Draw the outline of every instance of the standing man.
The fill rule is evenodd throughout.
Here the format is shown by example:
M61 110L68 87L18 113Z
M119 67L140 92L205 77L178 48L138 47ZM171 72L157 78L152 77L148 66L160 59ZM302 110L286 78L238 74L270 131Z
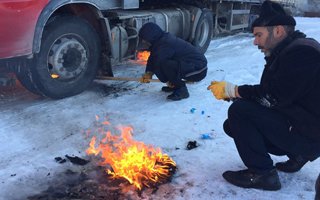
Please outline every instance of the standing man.
M168 86L162 87L162 91L167 92L174 92L167 97L167 99L175 101L188 98L189 94L186 86L185 81L190 81L195 82L204 79L207 73L207 61L204 55L198 49L187 42L164 31L155 23L145 23L139 31L139 36L144 42L148 44L150 52L150 55L148 59L145 74L141 77L141 82L149 82L149 81L154 73L162 83L167 83Z
M259 85L245 85L237 86L228 82L217 82L213 81L209 87L215 97L222 100L235 99L228 111L228 118L224 123L224 131L233 138L239 154L247 169L238 171L227 171L223 173L223 177L232 184L244 188L255 188L267 190L279 190L281 186L276 169L288 173L299 171L308 161L313 161L320 155L320 44L314 39L306 38L305 34L294 30L296 23L293 17L287 14L280 4L270 1L265 1L262 5L259 17L253 23L254 44L265 54L266 63ZM276 155L287 155L290 160L278 163L274 166L269 153Z

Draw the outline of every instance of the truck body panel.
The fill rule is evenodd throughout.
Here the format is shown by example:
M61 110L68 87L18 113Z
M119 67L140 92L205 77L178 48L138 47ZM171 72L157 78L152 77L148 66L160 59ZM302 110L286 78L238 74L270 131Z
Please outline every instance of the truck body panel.
M53 12L58 9L58 8L68 4L90 4L100 10L121 9L130 9L139 8L139 1L137 0L130 1L126 0L118 1L120 0L76 0L72 1L68 0L16 0L1 0L0 5L0 59L26 55L30 55L34 52L38 52L40 43L37 37L41 39L41 33L45 24Z
M32 53L32 47L36 24L39 16L42 10L48 2L47 0L13 0L2 0L0 3L0 58L6 58L13 57L30 54Z

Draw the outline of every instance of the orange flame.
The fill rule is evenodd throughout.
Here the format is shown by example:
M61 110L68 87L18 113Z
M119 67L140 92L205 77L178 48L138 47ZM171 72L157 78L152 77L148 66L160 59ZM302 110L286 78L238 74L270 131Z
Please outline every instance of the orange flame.
M146 145L142 142L134 141L131 134L133 129L130 127L120 127L121 135L122 136L112 135L110 131L104 132L105 136L100 142L96 148L97 138L93 137L86 152L90 155L100 156L102 159L101 165L110 165L113 171L106 169L107 173L111 175L114 178L124 178L140 190L141 190L143 186L149 187L153 184L163 183L167 181L176 165L174 161L166 154L162 154L160 148L154 148L150 145ZM104 124L108 124L105 121Z
M146 62L148 59L150 55L150 51L138 51L137 54L137 60L138 60Z

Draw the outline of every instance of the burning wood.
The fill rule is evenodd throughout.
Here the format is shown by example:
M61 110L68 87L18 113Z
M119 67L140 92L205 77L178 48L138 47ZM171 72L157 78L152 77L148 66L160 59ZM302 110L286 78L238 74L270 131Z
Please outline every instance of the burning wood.
M118 129L121 131L121 135L112 135L110 131L103 131L104 136L97 145L97 137L92 137L89 148L87 149L86 154L98 156L102 159L101 165L104 166L110 165L112 169L106 169L106 172L114 178L124 178L129 181L129 183L135 186L138 190L142 190L143 186L150 187L167 182L175 171L176 165L174 161L167 155L162 153L160 148L155 148L151 145L147 145L142 142L136 141L132 138L132 133L133 129L130 127L122 127ZM104 124L108 124L105 121Z

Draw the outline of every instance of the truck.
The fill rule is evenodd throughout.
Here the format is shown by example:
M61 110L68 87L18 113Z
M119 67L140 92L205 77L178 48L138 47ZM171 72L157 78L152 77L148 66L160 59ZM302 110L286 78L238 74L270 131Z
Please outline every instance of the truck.
M81 93L98 77L113 77L113 68L124 61L137 58L137 52L145 48L139 38L138 33L141 27L148 22L153 22L159 25L164 31L169 32L189 42L205 53L212 38L220 34L247 29L252 20L252 16L256 16L256 7L260 5L262 0L40 0L1 0L0 5L0 82L3 86L16 77L26 89L35 94L55 99L60 99Z

